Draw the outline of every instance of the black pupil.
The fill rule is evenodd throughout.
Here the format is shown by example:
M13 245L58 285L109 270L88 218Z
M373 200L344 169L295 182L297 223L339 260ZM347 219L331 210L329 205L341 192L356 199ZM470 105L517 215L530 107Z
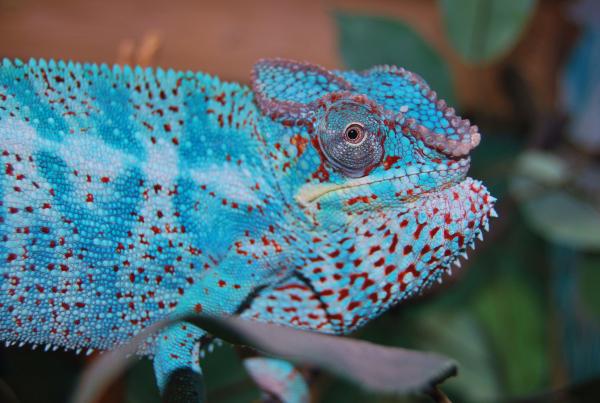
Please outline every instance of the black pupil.
M359 134L357 129L353 128L352 128L348 131L347 135L349 139L354 140L358 138Z

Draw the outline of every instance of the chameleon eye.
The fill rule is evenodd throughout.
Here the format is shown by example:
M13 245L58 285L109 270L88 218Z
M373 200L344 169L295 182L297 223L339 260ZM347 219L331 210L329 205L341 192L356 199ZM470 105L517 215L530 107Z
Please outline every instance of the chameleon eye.
M355 145L359 144L365 139L365 135L364 128L361 124L357 123L353 123L348 125L344 131L344 139L347 143Z
M320 123L318 137L320 146L328 163L335 169L350 177L360 177L364 176L381 161L383 154L383 141L380 131L380 124L378 118L363 105L350 101L341 101L332 105L326 112Z

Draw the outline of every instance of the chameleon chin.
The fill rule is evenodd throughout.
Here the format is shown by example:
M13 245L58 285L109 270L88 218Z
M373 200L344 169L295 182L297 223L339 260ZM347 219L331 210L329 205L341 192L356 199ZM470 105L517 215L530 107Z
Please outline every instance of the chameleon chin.
M172 314L204 312L216 315L240 315L248 319L337 334L350 333L398 302L416 294L448 272L495 216L494 199L480 182L468 177L469 153L480 141L478 128L455 114L418 75L399 67L381 66L365 71L330 71L316 65L277 59L258 61L252 73L252 87L225 82L206 74L36 60L27 63L5 60L0 67L0 276L0 338L7 342L82 350L109 349L123 343L149 325ZM162 392L174 376L192 380L200 371L200 354L212 337L191 323L179 323L145 344L138 353L153 358L157 382ZM246 366L260 381L295 371L289 363L255 358ZM289 401L306 400L306 388L300 376L289 382Z

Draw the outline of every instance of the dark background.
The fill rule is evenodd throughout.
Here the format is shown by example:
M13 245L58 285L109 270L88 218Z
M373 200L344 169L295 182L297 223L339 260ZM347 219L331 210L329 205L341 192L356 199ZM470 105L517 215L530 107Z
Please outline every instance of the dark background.
M484 180L498 200L499 219L492 221L490 233L466 264L442 285L394 309L354 335L380 343L441 352L459 361L461 373L442 387L455 402L600 402L600 101L600 1L522 0L231 1L206 2L189 0L163 1L122 0L82 1L0 0L0 56L137 64L206 71L225 79L248 83L251 66L259 58L276 56L310 61L331 68L364 68L381 63L398 64L418 72L459 111L481 127L483 141L473 154L472 176ZM25 348L0 349L0 376L22 402L65 402L88 358L62 352L43 353ZM205 360L209 402L241 402L259 399L231 347L220 347ZM103 402L158 402L149 360L141 361L105 395ZM418 402L419 398L395 398L366 394L358 387L319 373L311 384L317 402Z

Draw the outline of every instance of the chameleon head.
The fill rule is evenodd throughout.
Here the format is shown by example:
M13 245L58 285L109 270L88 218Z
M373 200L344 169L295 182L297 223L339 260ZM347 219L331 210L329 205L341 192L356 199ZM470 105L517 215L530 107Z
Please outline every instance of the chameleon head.
M259 108L269 123L262 128L266 136L265 145L275 146L271 153L276 171L287 189L318 230L326 232L330 241L325 247L348 275L363 273L368 278L408 290L410 281L416 289L440 275L481 233L493 211L493 198L480 183L466 176L470 163L469 153L480 141L479 129L455 114L419 76L402 68L381 65L363 72L327 70L318 66L281 60L266 60L258 63L254 69L253 83ZM381 302L383 290L367 288L371 299ZM382 305L373 303L371 309Z

